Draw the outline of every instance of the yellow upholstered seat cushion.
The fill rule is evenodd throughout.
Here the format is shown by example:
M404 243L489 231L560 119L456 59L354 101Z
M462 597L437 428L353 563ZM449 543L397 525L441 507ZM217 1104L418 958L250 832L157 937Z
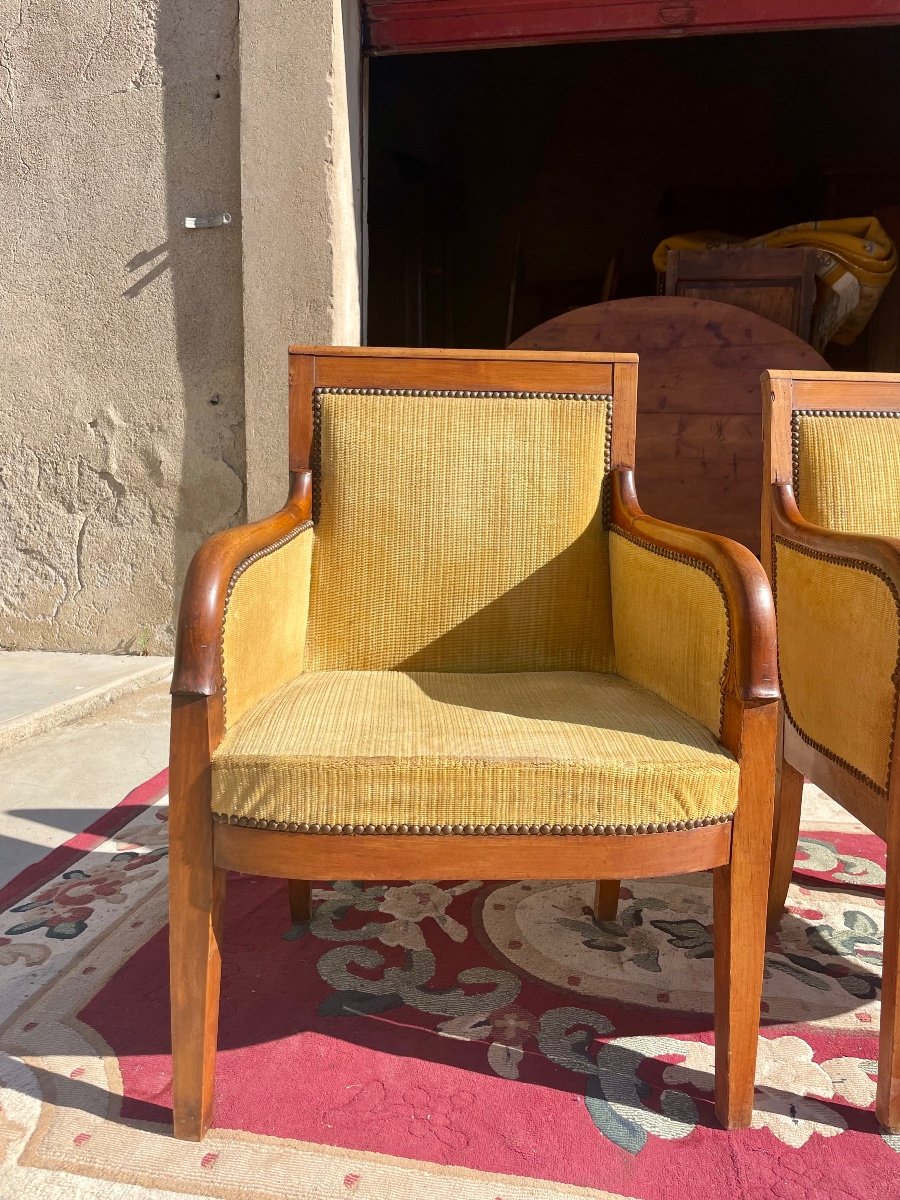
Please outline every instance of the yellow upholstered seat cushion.
M442 672L320 671L304 673L260 702L227 733L213 757L213 809L216 814L285 826L436 826L450 832L454 826L578 827L654 825L718 818L736 809L739 767L705 727L646 690L615 675L583 672L451 673Z

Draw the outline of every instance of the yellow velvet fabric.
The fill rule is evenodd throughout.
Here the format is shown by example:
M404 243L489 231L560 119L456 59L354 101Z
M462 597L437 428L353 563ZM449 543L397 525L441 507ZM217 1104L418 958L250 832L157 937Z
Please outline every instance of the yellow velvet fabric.
M784 697L791 720L801 734L859 772L880 790L887 785L894 718L900 632L896 600L886 581L866 570L821 559L778 540L775 549L775 580L779 637L779 663Z
M799 507L803 516L811 522L838 531L900 537L900 418L879 416L816 416L798 414L795 449Z
M560 399L523 395L501 396L350 394L320 393L316 466L321 499L313 563L306 669L497 671L522 670L610 670L613 666L607 543L600 498L607 467L608 402L602 398Z
M472 674L444 672L344 671L306 672L262 701L225 735L213 758L213 810L218 813L284 823L459 825L588 825L657 823L715 817L735 811L738 795L738 765L705 728L644 689L613 675L575 672Z
M313 537L313 530L309 526L284 544L253 561L241 572L233 586L227 603L222 645L226 728L230 727L263 697L302 671L307 625Z
M618 673L653 692L718 735L721 722L722 684L729 646L729 627L725 601L714 578L696 564L668 557L649 547L634 542L614 529L610 537L610 555L615 653Z

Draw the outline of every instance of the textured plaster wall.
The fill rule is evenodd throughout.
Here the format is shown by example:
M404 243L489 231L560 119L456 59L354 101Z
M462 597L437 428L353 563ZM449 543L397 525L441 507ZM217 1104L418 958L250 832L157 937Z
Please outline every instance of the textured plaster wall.
M252 517L273 511L284 502L287 484L287 348L290 343L357 344L360 337L361 158L360 149L360 41L357 0L283 0L243 0L241 7L242 118L241 131L247 476L248 511Z
M240 224L238 2L230 0L0 0L0 645L19 648L164 651L171 646L173 598L193 550L207 533L243 518L245 473ZM236 219L228 229L188 232L183 216L230 210Z

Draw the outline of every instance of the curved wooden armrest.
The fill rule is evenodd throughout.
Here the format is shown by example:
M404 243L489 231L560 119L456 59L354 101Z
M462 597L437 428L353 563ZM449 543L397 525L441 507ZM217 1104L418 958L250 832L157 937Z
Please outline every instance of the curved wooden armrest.
M796 503L792 485L781 482L772 483L771 506L772 534L829 557L871 566L887 576L896 591L900 595L900 540L886 537L836 531L810 523L802 516Z
M774 602L766 575L758 560L746 547L721 536L680 526L649 516L642 511L638 503L631 468L618 467L612 473L612 522L626 533L659 547L699 560L714 572L722 588L728 609L733 648L724 687L726 693L745 704L767 703L779 699Z
M228 529L214 535L201 545L190 564L180 602L173 679L170 691L174 695L213 696L221 689L221 668L219 643L229 583L237 567L249 556L274 544L311 517L311 472L303 471L296 474L288 501L278 513L253 523Z

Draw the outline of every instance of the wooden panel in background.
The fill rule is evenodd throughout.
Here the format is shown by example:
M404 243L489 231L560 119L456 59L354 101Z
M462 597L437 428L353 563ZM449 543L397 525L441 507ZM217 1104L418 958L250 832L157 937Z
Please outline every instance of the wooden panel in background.
M828 363L805 342L776 323L727 303L657 295L614 301L578 309L538 326L512 344L513 349L636 351L639 355L636 477L642 506L651 515L735 538L758 553L762 473L762 440L759 380L763 369L828 370Z
M666 294L701 299L712 299L754 312L781 325L805 340L810 338L813 306L816 298L815 271L817 251L811 248L748 248L670 251L667 259Z
M786 29L817 28L900 23L900 4L895 0L676 0L526 0L363 0L363 19L366 51L374 55L612 39Z

